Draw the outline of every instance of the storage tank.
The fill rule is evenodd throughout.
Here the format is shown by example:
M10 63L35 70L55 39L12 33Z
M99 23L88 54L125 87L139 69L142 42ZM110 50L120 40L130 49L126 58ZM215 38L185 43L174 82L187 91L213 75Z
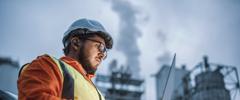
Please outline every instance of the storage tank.
M206 71L197 75L195 79L196 86L194 90L194 92L192 96L192 100L230 100L230 95L229 91L225 88L224 77L219 71Z

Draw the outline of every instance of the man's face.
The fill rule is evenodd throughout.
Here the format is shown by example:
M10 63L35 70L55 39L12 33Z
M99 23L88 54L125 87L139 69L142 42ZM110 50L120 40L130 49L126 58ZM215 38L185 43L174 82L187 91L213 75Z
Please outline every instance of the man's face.
M82 50L82 52L80 52L80 63L84 65L82 66L86 68L84 69L89 73L90 70L90 73L94 74L97 69L97 68L102 61L106 55L106 53L102 52L103 48L104 50L106 46L105 45L104 39L96 35L97 36L87 38L84 43Z

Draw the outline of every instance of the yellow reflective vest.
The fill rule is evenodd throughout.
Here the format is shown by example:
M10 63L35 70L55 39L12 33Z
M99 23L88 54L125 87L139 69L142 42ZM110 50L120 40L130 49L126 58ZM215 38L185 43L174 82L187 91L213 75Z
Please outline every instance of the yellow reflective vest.
M68 64L60 60L53 57L51 57L53 60L58 66L63 76L63 84L62 97L67 99L82 100L105 100L101 93L100 92L92 82L91 80L90 82L84 78L84 76Z

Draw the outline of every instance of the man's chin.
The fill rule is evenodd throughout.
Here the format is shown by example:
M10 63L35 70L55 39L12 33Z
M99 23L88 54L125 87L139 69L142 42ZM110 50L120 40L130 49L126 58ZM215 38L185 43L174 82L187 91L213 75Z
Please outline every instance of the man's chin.
M96 63L92 65L92 68L96 70L100 64L100 62L96 62Z

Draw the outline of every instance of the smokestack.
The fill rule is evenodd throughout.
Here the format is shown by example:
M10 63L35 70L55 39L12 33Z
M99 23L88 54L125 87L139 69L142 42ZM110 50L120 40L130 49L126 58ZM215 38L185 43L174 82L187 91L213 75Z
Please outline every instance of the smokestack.
M126 64L128 64L125 66L130 66L129 68L134 78L139 77L140 67L139 60L140 52L139 48L137 44L137 39L141 36L141 32L136 25L136 16L137 12L131 4L130 2L122 0L111 0L112 6L112 10L116 12L118 15L120 19L119 27L120 27L119 35L119 39L117 42L116 49L122 52L125 56L127 60Z

